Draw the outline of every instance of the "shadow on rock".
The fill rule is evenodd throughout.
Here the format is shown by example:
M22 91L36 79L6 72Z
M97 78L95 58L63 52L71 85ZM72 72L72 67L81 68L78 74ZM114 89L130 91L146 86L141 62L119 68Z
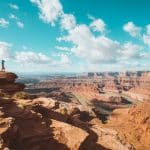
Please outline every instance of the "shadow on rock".
M0 99L0 103L1 111L4 114L0 117L6 117L6 118L10 117L14 118L14 122L12 126L6 132L1 135L5 145L12 150L55 150L53 149L62 150L69 150L69 148L65 145L60 143L56 140L55 140L53 136L54 136L52 132L54 130L50 127L51 123L51 119L47 120L42 118L41 114L36 113L30 110L25 109L21 108L12 100L8 100Z

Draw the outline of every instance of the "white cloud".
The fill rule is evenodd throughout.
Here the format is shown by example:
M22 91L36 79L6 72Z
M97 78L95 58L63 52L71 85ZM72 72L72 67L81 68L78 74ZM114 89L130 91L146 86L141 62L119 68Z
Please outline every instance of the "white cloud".
M114 41L104 36L95 37L90 30L88 26L84 25L79 25L74 28L75 29L70 30L68 35L65 37L60 38L58 39L59 41L63 40L71 42L74 44L74 47L70 50L74 53L79 57L84 58L84 59L89 61L92 63L103 62L107 63L108 62L114 62L116 57L119 53L120 44L116 41Z
M56 48L63 51L69 51L82 59L89 64L96 65L99 67L99 64L108 65L113 64L115 68L115 66L122 61L127 61L127 58L129 62L137 60L139 58L146 58L146 53L142 53L142 47L133 43L129 42L122 44L121 44L117 41L111 39L107 37L102 34L97 36L91 31L105 33L106 29L106 25L104 21L101 19L96 19L92 16L88 15L88 16L92 21L92 23L88 26L84 24L79 25L76 23L76 19L74 15L70 14L66 14L63 10L63 8L59 0L29 0L34 3L38 6L38 7L40 11L39 15L42 20L46 23L53 25L55 25L56 21L59 21L60 24L62 29L66 30L66 36L61 37L57 38L57 41L61 42L62 41L69 42L69 45L73 45L72 48L58 46L54 47ZM124 31L128 32L132 37L141 38L141 27L136 26L133 22L129 22L123 26ZM60 61L53 61L52 64L56 65L60 64L59 65L63 64L63 62L68 63L70 62L69 57L66 55L61 55L63 56L58 56L60 57ZM122 65L119 66L122 68Z
M150 52L144 52L140 54L140 57L144 58L148 59L146 58L150 59Z
M146 32L145 33L141 33L142 28L141 27L137 27L133 22L129 22L123 26L123 29L127 32L133 37L139 37L139 40L142 40L144 43L145 44L149 46L150 46L150 25L149 23L146 27Z
M102 35L96 36L92 33L89 27L85 25L78 25L73 29L68 31L68 35L57 39L60 43L62 41L66 41L70 42L74 45L71 49L70 51L74 53L77 56L81 58L90 63L97 64L101 63L105 64L118 63L122 60L126 59L131 60L133 60L141 58L146 58L145 56L146 54L143 55L142 53L143 47L139 45L135 44L131 43L133 42L128 42L124 44L121 44L117 41L115 41L107 37Z
M149 46L150 46L150 35L144 34L143 35L143 42Z
M62 6L60 2L58 1L60 0L30 0L31 2L36 4L40 10L39 16L41 20L42 19L45 23L50 23L51 25L55 25L55 20L56 22L58 18L62 13Z
M125 43L122 47L122 52L121 50L122 55L121 60L123 58L128 59L132 59L141 57L140 56L140 52L142 49L143 48L139 45L134 44L130 42Z
M68 56L64 54L62 55L61 56L60 63L61 65L70 64L70 60Z
M95 20L95 17L90 14L88 14L87 17L92 20Z
M62 51L69 51L70 49L68 47L56 46L55 48Z
M149 23L146 27L146 30L144 34L143 32L141 33L142 28L137 26L132 22L129 22L123 26L124 31L128 32L132 37L138 37L139 39L140 40L144 42L144 44L148 45L149 47L150 45L150 25Z
M94 31L103 33L106 29L105 30L106 25L102 19L94 19L92 23L90 25L91 29Z
M74 15L70 14L66 14L63 12L63 8L59 0L29 0L33 3L37 5L40 11L39 16L39 18L43 20L44 22L52 25L53 26L54 26L56 21L59 19L60 19L61 28L67 30L69 30L75 27L76 23L76 19L75 19Z
M67 56L69 55L63 54L54 54L57 56L54 56L58 58L58 60L57 61L53 59L50 65L51 66L60 68L61 67L62 68L69 67L71 63L71 61L69 57Z
M34 64L46 64L52 61L51 60L51 59L45 55L41 53L38 53L30 51L20 51L22 52L17 52L15 58L17 62L19 62L27 64L29 63Z
M146 32L147 33L143 34L143 42L149 46L150 46L150 24L146 26Z
M133 22L129 22L127 23L123 26L123 30L127 32L133 37L139 37L140 36L141 28L141 27L136 26Z
M43 71L45 68L49 68L54 67L55 69L58 68L63 68L68 66L72 63L71 62L68 56L64 54L62 54L58 56L57 55L58 59L59 60L52 59L47 56L46 55L42 53L38 53L31 51L19 51L21 52L16 52L15 59L13 59L21 65L28 66L28 70L34 70L40 68L42 69L39 71ZM30 64L30 68L29 66Z
M15 20L17 26L22 29L23 27L24 29L24 24L21 20L20 22L20 18L19 18L15 15L11 13L9 16L10 19Z
M11 13L9 16L10 19L13 19L18 20L18 17Z
M69 30L75 27L76 25L76 20L74 16L75 15L69 14L63 14L61 17L61 28L64 29Z
M6 26L7 28L9 24L10 23L3 18L0 18L0 27L6 28Z
M150 24L146 26L146 31L149 36L150 34Z
M19 28L24 28L24 23L20 21L17 21L16 23Z
M10 49L11 48L11 44L10 44L6 42L1 42L0 40L0 60L5 59L11 59L12 57Z
M68 56L64 54L61 54L60 57L60 61L58 61L56 62L57 66L65 65L69 65L71 62Z
M13 9L18 10L20 8L15 4L9 4L9 6Z

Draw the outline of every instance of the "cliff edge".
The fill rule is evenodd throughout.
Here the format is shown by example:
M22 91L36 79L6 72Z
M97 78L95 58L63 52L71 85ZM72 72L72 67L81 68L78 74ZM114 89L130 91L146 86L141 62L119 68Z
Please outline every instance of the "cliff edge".
M6 72L0 71L0 91L7 93L12 94L16 92L21 91L25 88L25 85L21 83L16 83L16 79L19 77L14 73L10 72Z

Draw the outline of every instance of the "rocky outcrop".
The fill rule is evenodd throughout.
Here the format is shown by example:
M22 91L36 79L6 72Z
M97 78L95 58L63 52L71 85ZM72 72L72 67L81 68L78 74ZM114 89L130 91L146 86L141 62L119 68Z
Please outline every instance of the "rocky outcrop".
M10 93L8 94L13 93L14 93L18 91L22 91L25 87L24 84L19 83L15 83L16 78L17 80L17 75L13 73L9 72L1 72L0 70L0 90L6 93Z
M98 138L97 144L98 143L102 145L105 145L106 148L113 150L133 150L133 146L131 144L127 143L126 143L125 139L123 142L123 138L122 140L118 135L118 132L112 129L99 126L98 124L95 125L94 126L93 124L92 129L96 134L97 132Z
M22 100L0 99L0 141L1 141L0 145L1 149L7 148L11 149L34 150L38 150L43 149L47 150L51 149L64 150L106 150L110 149L115 150L129 150L133 149L134 145L132 146L128 140L123 138L119 133L121 133L113 127L117 122L110 126L101 122L96 116L92 115L88 111L83 109L80 105L71 103L59 102L50 98L39 98L31 100ZM144 119L143 123L147 124L148 119ZM134 113L139 111L138 107ZM128 112L133 114L133 111ZM147 118L149 113L145 117ZM126 122L123 123L126 125Z
M9 72L4 72L0 71L0 79L1 83L14 83L16 78L17 78L17 75L13 73Z
M89 134L85 131L77 127L75 127L71 125L61 122L54 120L52 120L52 124L51 126L53 129L54 138L59 141L59 142L64 144L67 145L70 150L78 150L81 145L85 140Z
M0 142L1 140L0 146L1 150L3 148L29 150L38 150L42 149L47 150L51 149L64 150L77 150L81 146L83 141L87 138L88 134L87 132L79 128L58 120L51 119L50 115L46 117L44 114L44 111L40 113L34 111L34 106L32 102L33 101L28 100L24 101L22 100L16 101L0 99L0 108L1 106L0 115ZM51 102L52 106L49 107L54 109L54 107L55 103ZM42 110L46 110L47 105L40 104L46 108ZM37 104L38 103L36 99L36 106ZM56 117L55 119L60 119Z
M2 116L2 112L0 110L0 115L1 113L0 118L0 149L4 149L7 148L5 149L9 148L6 146L8 146L6 141L4 141L5 135L5 133L9 131L11 129L13 122L14 124L14 119L11 117L7 118L3 118Z
M134 146L136 150L146 150L150 149L150 101L148 101L143 103L142 103L132 107L132 108L121 109L115 110L114 111L111 116L109 121L108 122L105 127L110 128L112 128L118 132L118 135L124 139L124 141L126 141Z
M150 101L145 102L131 108L121 109L114 110L114 109L123 107L122 103L124 103L122 97L115 91L122 85L123 79L120 83L113 79L110 81L101 82L102 86L98 82L90 80L87 84L87 80L84 80L83 83L78 83L78 80L73 81L73 83L69 83L62 81L58 83L51 82L53 87L54 83L57 88L61 88L69 92L70 90L76 97L78 102L61 100L70 97L61 91L61 94L57 93L52 94L53 98L58 97L58 100L50 98L45 98L41 97L30 100L30 98L25 100L16 98L12 99L8 98L0 98L0 149L42 150L41 149L47 150L51 149L64 150L106 150L110 149L115 150L135 150L150 149L150 130L149 126L150 120ZM1 90L7 93L13 93L17 91L21 91L24 89L24 85L19 83L15 83L17 77L14 73L0 72L0 90ZM130 92L135 93L137 89L146 96L148 91L144 90L149 88L142 77L141 82L138 82L138 89L132 88L126 85L124 92ZM110 113L112 110L113 112L109 120L104 121L103 108L105 108ZM109 92L115 92L118 94L110 94L106 95L100 94L100 89ZM92 103L88 103L83 98L86 97ZM93 109L93 105L96 109L99 105L98 113ZM128 83L133 86L137 81L131 82ZM105 101L101 100L105 97ZM41 83L38 85L42 86ZM93 104L92 107L89 105ZM99 99L92 99L97 98Z

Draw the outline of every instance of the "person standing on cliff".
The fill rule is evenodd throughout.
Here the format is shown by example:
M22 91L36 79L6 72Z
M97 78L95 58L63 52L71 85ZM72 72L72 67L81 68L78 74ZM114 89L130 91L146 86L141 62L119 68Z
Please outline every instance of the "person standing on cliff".
M1 71L5 72L5 60L2 60L2 67Z

